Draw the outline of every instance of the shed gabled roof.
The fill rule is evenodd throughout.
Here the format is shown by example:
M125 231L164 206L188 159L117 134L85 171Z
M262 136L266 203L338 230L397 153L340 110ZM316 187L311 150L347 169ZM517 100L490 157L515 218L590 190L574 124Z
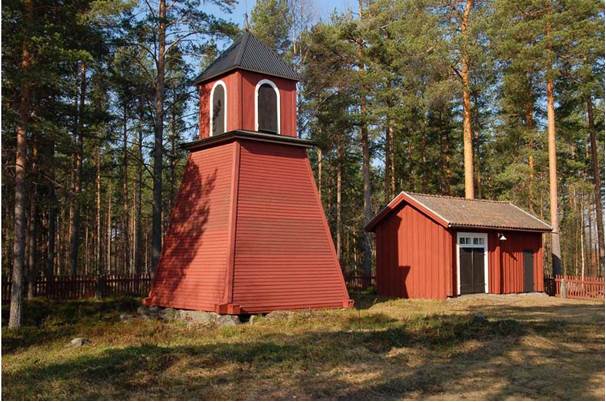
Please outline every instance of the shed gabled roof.
M207 81L231 70L240 69L278 77L296 81L299 81L299 75L271 49L253 36L250 32L246 31L226 50L193 81L194 85Z
M479 229L494 229L548 232L552 230L550 225L531 214L516 206L510 202L504 201L480 200L446 196L423 194L408 192L401 192L380 212L366 225L365 231L373 231L378 224L405 202L424 213L445 227Z

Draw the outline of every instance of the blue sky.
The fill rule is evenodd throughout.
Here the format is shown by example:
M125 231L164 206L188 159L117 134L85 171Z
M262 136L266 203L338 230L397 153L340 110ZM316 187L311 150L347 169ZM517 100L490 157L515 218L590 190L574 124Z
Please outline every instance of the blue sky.
M312 8L312 15L315 22L328 20L334 10L340 13L344 12L350 9L357 10L358 0L307 0ZM241 26L243 25L245 11L250 15L250 12L254 7L256 0L239 0L238 4L234 8L233 12L229 14L221 12L214 6L209 7L217 15L237 23Z

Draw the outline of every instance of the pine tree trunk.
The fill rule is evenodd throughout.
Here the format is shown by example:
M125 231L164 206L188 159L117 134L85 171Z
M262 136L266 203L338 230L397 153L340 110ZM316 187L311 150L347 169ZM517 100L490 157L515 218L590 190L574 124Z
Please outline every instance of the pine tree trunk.
M550 206L550 212L552 231L552 267L554 275L561 274L562 270L560 244L560 235L558 205L558 196L556 140L555 112L554 103L554 84L552 78L547 78L547 104L548 126L548 143L549 165Z
M107 197L107 221L106 234L107 238L106 241L106 266L104 272L106 273L110 273L112 269L111 257L112 231L112 184L110 180L108 184Z
M463 124L464 146L464 165L465 187L465 198L472 199L475 197L474 190L473 144L471 118L471 107L469 77L469 67L470 61L468 51L464 48L462 54L462 64L461 75L463 87L463 105L464 109ZM468 32L469 16L474 4L474 0L466 0L466 3L461 26L461 30L464 40L464 47L468 46Z
M101 219L101 145L99 144L96 149L95 164L96 173L95 182L95 235L96 239L95 248L95 269L98 276L102 275L101 250L102 250L101 246L102 242L101 227L102 226Z
M322 161L323 163L322 157L323 159L322 151L320 147L317 147L316 152L317 150L318 170L318 182L317 184L318 188L318 192L321 200L322 194Z
M31 183L29 198L29 214L26 243L28 246L27 260L28 258L27 283L27 299L30 300L34 298L34 282L37 275L36 271L38 259L37 251L38 227L37 193L38 193L37 183L38 155L38 149L36 136L32 134L31 143L30 171Z
M37 267L38 257L37 252L38 226L37 193L36 187L35 183L32 187L32 191L29 195L30 200L29 217L27 238L28 248L28 266L27 285L28 283L27 299L30 300L34 298L34 288L37 275ZM32 172L34 169L32 162Z
M392 129L390 121L388 120L386 125L385 136L385 147L384 151L385 155L384 166L385 164L384 183L384 202L387 203L390 201L393 196L391 189L392 178L391 175L391 167L392 163L391 154L392 142L390 132Z
M123 104L123 152L122 175L122 182L123 186L122 193L123 208L122 223L123 239L122 243L123 251L123 268L125 273L130 271L129 261L130 263L129 254L130 256L129 242L130 238L129 221L129 194L128 171L128 139L127 122L128 116L126 103Z
M157 72L155 91L155 120L154 153L153 157L154 161L153 205L152 240L152 269L154 274L160 257L162 242L162 159L163 121L164 93L165 45L166 24L165 20L166 14L166 0L159 0L159 4L158 47Z
M604 240L603 211L601 197L601 186L600 166L598 158L596 135L593 113L593 104L590 96L587 101L587 113L588 125L590 136L591 157L593 174L594 194L594 199L596 214L598 241L599 252L598 265L598 273L602 273L603 271L602 267L604 255Z
M529 175L528 186L528 205L530 213L534 213L534 189L535 173L534 150L534 142L531 136L528 142L528 153L529 151L528 162ZM532 136L535 129L535 125L533 113L534 113L534 101L529 101L526 106L525 111L526 127L529 132L528 135Z
M342 204L341 200L342 194L342 174L343 168L344 150L344 146L342 143L343 139L339 139L337 161L336 188L336 247L337 257L341 262L342 252Z
M580 211L580 241L581 245L580 249L581 259L581 276L584 280L586 271L585 252L585 240L584 233L585 229L584 212L584 193L580 200L581 204Z
M70 234L71 238L70 242L71 248L70 258L71 274L76 275L78 268L78 260L80 233L80 201L82 170L83 144L82 122L85 103L87 79L86 77L87 67L85 63L81 62L79 70L80 77L79 98L77 110L77 114L75 127L76 149L74 153L73 176L73 185L72 192L74 209L71 218Z
M50 178L49 191L48 227L47 250L46 270L45 278L46 276L47 286L51 282L54 275L55 268L56 244L57 214L57 201L54 180L55 175L54 170L54 141L50 146L50 154L51 156L50 161L49 174Z
M142 261L142 248L144 248L142 232L142 198L143 176L143 143L143 102L141 98L139 100L139 116L138 141L138 156L139 160L137 174L137 192L136 199L137 197L136 218L136 228L135 267L135 272L139 275L143 272Z
M362 87L360 102L361 124L360 128L362 151L362 165L363 187L363 210L365 223L372 219L371 191L370 174L370 151L367 120L367 109L366 90ZM363 249L362 268L365 275L370 277L372 268L371 261L372 257L371 244L371 234L364 231L362 249ZM363 72L367 69L363 61L363 49L360 43L358 45L358 53L360 68ZM360 19L362 19L364 14L363 4L363 0L359 0L359 9Z
M15 181L15 195L13 261L13 265L9 319L8 328L20 328L22 319L23 283L24 278L25 236L26 223L25 218L25 192L26 152L27 154L26 132L30 114L31 90L28 74L32 63L32 58L29 47L28 31L33 19L33 6L31 0L24 0L24 25L26 29L23 42L20 68L22 76L19 106L19 117L16 129Z

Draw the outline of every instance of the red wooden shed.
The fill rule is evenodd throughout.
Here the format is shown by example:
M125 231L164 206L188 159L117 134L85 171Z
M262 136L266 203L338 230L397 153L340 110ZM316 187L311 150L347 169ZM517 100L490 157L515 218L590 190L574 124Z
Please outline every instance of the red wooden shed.
M149 297L144 301L148 305L210 311L229 314L258 313L281 309L347 307L353 305L348 294L306 152L313 143L296 137L296 90L297 74L272 51L247 31L195 80L200 92L200 139L184 145L190 152L182 182L170 219L170 226L164 238L162 253Z
M551 227L541 220L509 202L466 199L462 198L402 192L397 196L374 218L368 223L365 229L376 233L376 286L379 294L392 297L437 299L472 293L514 293L543 291L543 256L542 233L551 231Z

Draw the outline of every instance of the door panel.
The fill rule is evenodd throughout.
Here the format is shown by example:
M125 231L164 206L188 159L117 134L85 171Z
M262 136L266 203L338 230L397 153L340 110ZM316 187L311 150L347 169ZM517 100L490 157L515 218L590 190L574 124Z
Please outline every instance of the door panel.
M461 294L466 294L474 292L473 271L473 248L463 248L463 247L459 249L460 255L460 288Z
M484 256L485 250L481 248L462 247L459 249L460 263L460 290L461 294L481 293L485 293L484 276Z
M485 291L484 284L484 249L476 248L473 251L473 264L474 286L474 293L482 293Z
M534 292L534 258L533 252L529 250L525 250L524 253L524 292Z

